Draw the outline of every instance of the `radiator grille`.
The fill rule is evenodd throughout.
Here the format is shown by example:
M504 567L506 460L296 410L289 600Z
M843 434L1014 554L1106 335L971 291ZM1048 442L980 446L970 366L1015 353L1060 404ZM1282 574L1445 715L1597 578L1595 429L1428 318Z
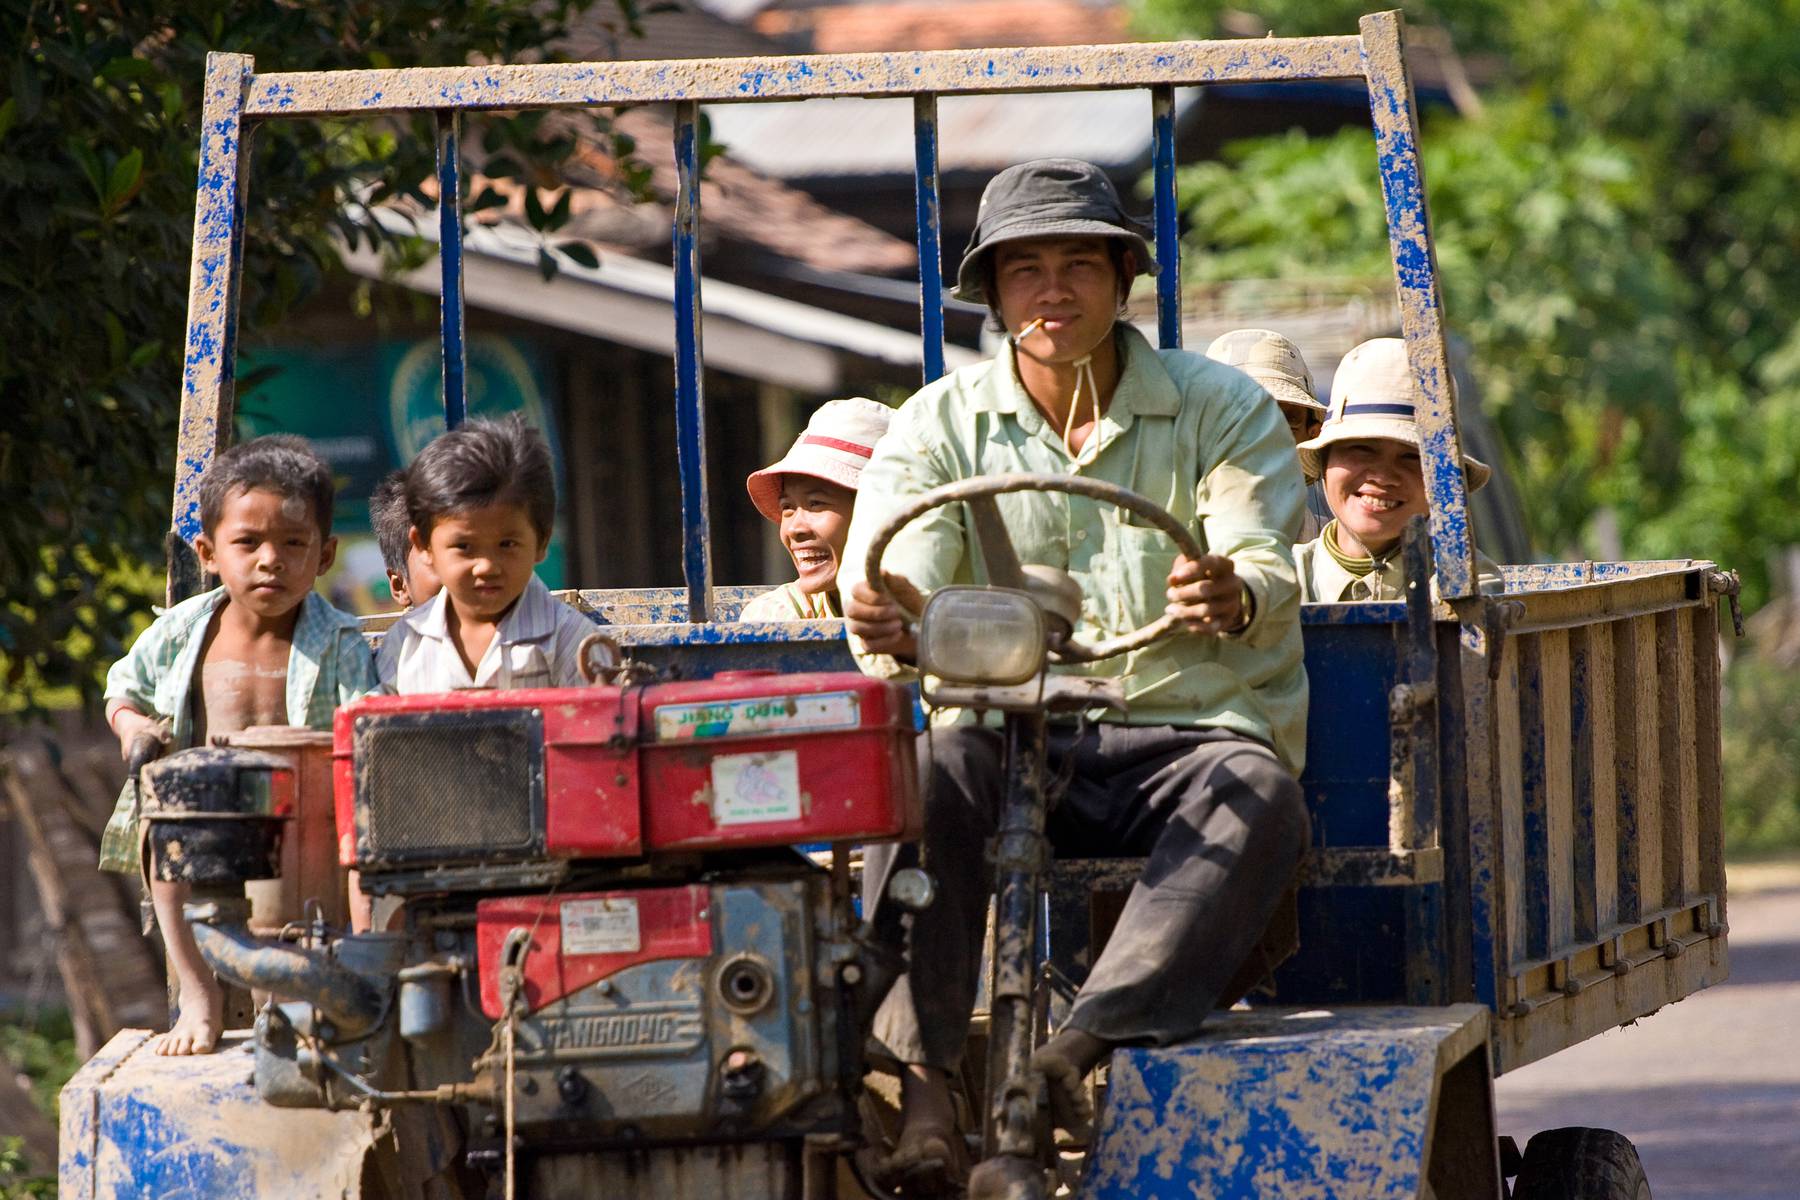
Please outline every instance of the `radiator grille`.
M362 862L392 864L536 856L544 851L544 745L542 716L529 709L502 709L449 713L403 713L360 718L356 727L355 768Z

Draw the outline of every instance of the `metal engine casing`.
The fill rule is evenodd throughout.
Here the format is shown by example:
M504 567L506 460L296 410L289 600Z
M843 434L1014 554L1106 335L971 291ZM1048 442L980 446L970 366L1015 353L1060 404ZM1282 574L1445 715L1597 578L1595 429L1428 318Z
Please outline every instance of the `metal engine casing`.
M705 913L712 950L703 956L667 958L628 966L531 1011L519 1020L515 1036L515 1129L527 1140L641 1144L666 1141L732 1141L750 1137L797 1135L828 1126L842 1113L840 1032L849 1015L840 999L834 953L821 953L819 932L830 928L829 882L813 871L778 880L714 884L708 890ZM767 991L746 1003L726 990L747 973L766 972Z

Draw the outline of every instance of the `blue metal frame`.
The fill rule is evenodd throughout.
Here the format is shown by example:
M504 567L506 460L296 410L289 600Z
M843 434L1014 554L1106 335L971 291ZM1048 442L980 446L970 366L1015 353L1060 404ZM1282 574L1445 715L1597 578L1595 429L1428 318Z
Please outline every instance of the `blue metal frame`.
M689 620L705 623L714 617L705 462L699 244L698 104L831 96L911 96L914 102L923 375L928 381L942 373L941 247L938 218L936 97L953 94L1147 88L1152 96L1160 341L1180 345L1179 230L1175 177L1174 88L1184 86L1366 79L1369 89L1404 331L1422 398L1420 418L1435 558L1443 595L1453 600L1474 594L1473 550L1418 150L1417 118L1401 52L1399 13L1365 17L1359 36L649 62L623 62L255 74L246 55L210 56L173 528L186 540L197 533L196 482L230 430L232 351L242 220L242 137L247 121L430 110L438 119L446 421L460 420L463 355L457 132L462 111L675 102L679 185L675 226L677 423Z
M928 384L945 374L940 200L939 195L938 128L935 95L926 94L914 97L916 236L919 267L923 382Z
M1155 239L1159 344L1165 349L1179 349L1182 345L1182 312L1180 278L1179 211L1175 177L1176 157L1175 93L1172 85L1162 85L1152 89L1153 164Z
M460 150L461 114L451 109L436 113L437 177L439 192L439 252L441 271L441 296L440 303L443 401L447 429L456 429L466 417L466 357L463 278Z
M676 351L674 360L679 474L682 494L684 575L688 591L689 620L699 623L711 620L711 553L706 468L702 327L700 240L701 171L698 105L690 100L677 104L674 136L678 183L674 228Z

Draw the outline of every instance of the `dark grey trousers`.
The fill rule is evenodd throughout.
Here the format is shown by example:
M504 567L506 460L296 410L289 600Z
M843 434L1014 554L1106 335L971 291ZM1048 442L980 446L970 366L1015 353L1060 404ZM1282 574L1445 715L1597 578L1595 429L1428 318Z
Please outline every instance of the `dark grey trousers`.
M1308 820L1300 787L1268 747L1226 731L1101 724L1084 730L1052 725L1047 739L1051 777L1073 767L1068 789L1049 812L1046 833L1060 857L1146 856L1148 863L1068 1016L1068 1024L1110 1042L1164 1044L1195 1034L1269 922L1307 843ZM865 892L883 937L901 937L895 905L880 900L893 869L921 864L938 883L936 903L912 917L908 968L877 1013L872 1037L897 1062L952 1069L960 1060L973 1005L993 872L985 852L996 825L1004 784L1003 741L996 730L961 726L919 735L918 750L925 809L921 843L872 847L865 853Z

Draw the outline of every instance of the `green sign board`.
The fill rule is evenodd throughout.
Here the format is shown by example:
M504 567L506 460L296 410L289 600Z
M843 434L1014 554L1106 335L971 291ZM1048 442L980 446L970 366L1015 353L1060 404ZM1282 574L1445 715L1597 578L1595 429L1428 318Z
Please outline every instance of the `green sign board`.
M333 526L340 542L337 564L324 582L325 592L341 607L364 613L392 608L380 553L371 534L368 497L385 474L410 462L444 428L440 348L436 337L413 341L377 340L341 345L275 345L243 350L239 358L238 437L245 438L283 431L306 437L330 464L338 487ZM547 373L539 348L524 339L478 334L467 341L467 410L470 417L496 417L519 411L550 440L561 494L563 470L553 404L544 385ZM561 521L538 574L550 588L566 586L566 551Z

